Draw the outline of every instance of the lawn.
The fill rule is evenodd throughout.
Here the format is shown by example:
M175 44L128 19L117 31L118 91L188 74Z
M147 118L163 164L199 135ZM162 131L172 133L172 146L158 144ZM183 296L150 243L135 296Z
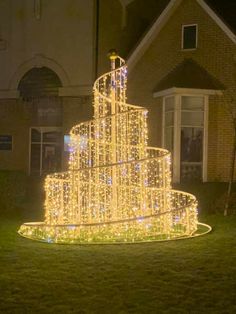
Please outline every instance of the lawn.
M85 246L45 244L21 238L16 232L19 226L25 218L14 216L1 218L0 231L0 313L7 313L221 313L236 313L236 216L224 217L219 214L207 214L200 220L213 226L213 232L205 236L193 239L168 242L126 245L101 245Z
M43 181L33 180L19 173L0 172L0 185L1 189L0 210L0 313L107 313L111 314L116 313L215 313L236 313L236 215L223 217L221 203L216 201L227 188L222 183L189 185L177 187L194 193L199 201L200 221L211 225L214 229L210 234L193 239L168 242L126 245L100 245L86 246L45 244L25 239L18 235L17 231L22 222L42 220L43 215L42 204L44 198L42 185Z

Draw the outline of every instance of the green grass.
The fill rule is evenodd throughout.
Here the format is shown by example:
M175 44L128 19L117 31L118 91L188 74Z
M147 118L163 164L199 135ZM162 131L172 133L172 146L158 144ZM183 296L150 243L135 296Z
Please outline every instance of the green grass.
M209 224L214 228L211 234L193 239L167 242L127 245L108 245L78 246L48 244L36 242L22 238L16 232L22 222L31 221L39 221L43 219L42 203L44 197L42 191L42 182L18 176L16 181L15 174L0 173L1 198L0 207L0 313L111 313L191 313L195 314L210 313L236 313L236 216L223 217L222 204L216 200L226 191L226 184L214 183L188 185L178 188L194 193L199 200L200 221ZM15 181L19 182L16 187Z
M0 313L7 313L221 313L236 313L236 216L226 217L219 215L207 215L199 220L212 225L213 231L208 235L194 239L157 243L126 245L104 245L82 246L45 244L21 238L16 232L19 226L26 219L20 215L13 215L8 218L1 218L0 229Z

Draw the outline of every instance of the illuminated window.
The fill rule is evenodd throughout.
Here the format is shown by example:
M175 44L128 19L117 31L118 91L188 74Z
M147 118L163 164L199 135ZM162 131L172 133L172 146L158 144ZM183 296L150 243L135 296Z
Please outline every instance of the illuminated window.
M0 135L0 150L5 151L12 151L12 135Z
M182 28L182 49L185 50L192 49L196 49L197 47L197 26L196 24L194 25L183 25Z
M204 163L206 159L206 131L207 127L206 123L207 105L207 98L203 95L175 95L171 96L164 97L163 124L163 143L164 147L171 151L173 158L173 178L175 182L194 180L203 180L205 175L207 175L202 173L206 170Z
M61 129L56 127L35 127L31 128L30 135L30 139L31 143L30 148L30 174L41 175L60 170L61 164L61 146L62 142L61 135Z

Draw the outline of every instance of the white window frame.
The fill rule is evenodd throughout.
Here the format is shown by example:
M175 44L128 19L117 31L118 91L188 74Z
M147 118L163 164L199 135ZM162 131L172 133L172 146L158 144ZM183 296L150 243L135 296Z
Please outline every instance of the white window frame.
M33 126L29 128L29 154L28 171L29 176L31 173L31 144L34 143L36 144L36 142L31 142L31 134L32 129L36 129L40 130L41 135L40 142L40 165L39 174L41 177L42 173L42 165L43 155L42 157L43 151L43 144L47 144L47 142L43 142L43 132L46 131L58 131L62 132L62 128L60 127L45 127L37 126ZM37 144L39 144L38 141Z
M186 92L174 93L167 95L163 96L162 125L162 147L165 147L165 102L168 97L174 97L174 124L173 153L172 157L173 167L173 182L178 183L180 182L180 174L181 160L180 162L181 145L180 140L181 142L181 100L183 96L198 97L203 97L204 104L203 133L203 146L202 169L202 181L205 182L207 181L207 177L208 147L208 126L209 96L204 94L200 94L199 91L194 92L194 89L190 92Z
M189 51L196 50L198 46L198 24L186 24L182 25L182 30L181 43L181 47L182 51ZM190 27L191 26L196 26L196 33L195 48L184 48L184 29L188 27Z

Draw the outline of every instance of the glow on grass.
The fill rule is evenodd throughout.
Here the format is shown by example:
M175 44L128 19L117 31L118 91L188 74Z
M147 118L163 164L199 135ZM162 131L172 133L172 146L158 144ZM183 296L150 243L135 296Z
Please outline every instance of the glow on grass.
M148 135L147 126L147 110L142 107L126 104L127 69L124 60L112 52L110 56L112 70L97 79L94 85L94 119L74 126L70 132L71 140L69 167L67 172L50 174L46 177L45 184L46 197L45 202L45 222L37 223L25 223L20 227L19 234L32 239L53 243L118 243L176 239L193 236L197 231L197 200L193 195L171 189L171 164L170 153L166 150L147 146Z

